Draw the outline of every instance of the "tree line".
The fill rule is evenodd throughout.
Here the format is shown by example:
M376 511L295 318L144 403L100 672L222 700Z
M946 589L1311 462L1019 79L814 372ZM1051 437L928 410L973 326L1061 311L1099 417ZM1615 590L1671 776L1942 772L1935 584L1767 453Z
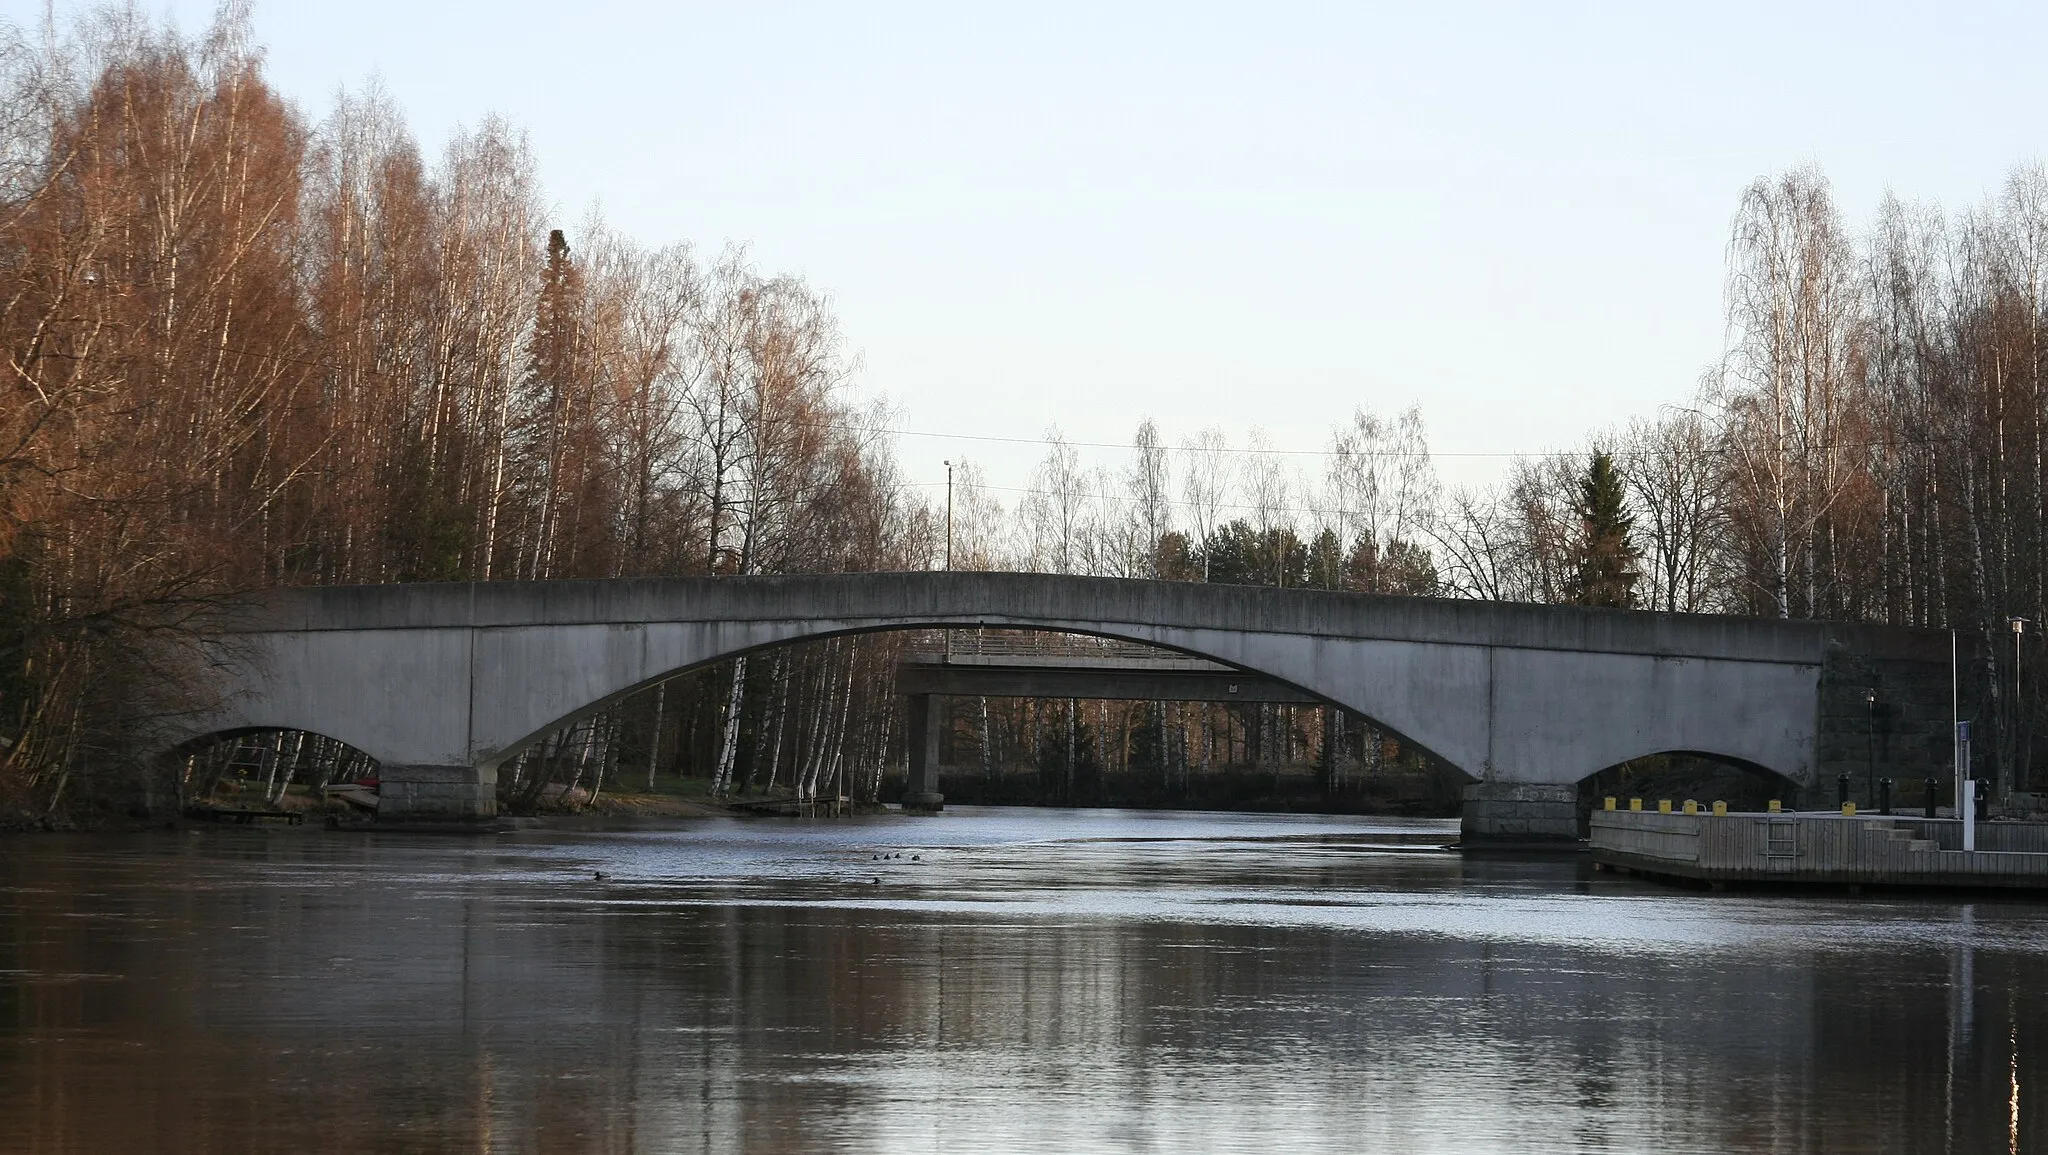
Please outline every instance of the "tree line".
M182 37L123 10L106 10L44 39L16 34L0 46L0 335L8 360L0 397L0 783L27 806L52 806L75 771L109 759L138 712L193 708L191 699L144 701L143 690L166 683L194 614L230 595L271 585L923 568L935 542L929 511L904 500L889 448L845 389L853 364L824 297L797 278L761 274L738 249L705 260L683 245L644 249L592 219L576 229L550 227L527 143L511 125L489 118L429 158L382 95L345 96L318 122L301 115L268 86L245 19L230 14L200 37ZM843 699L856 671L839 655L790 678L822 698Z
M1259 435L1202 429L1173 444L1147 420L1120 465L1093 464L1056 431L1028 487L1004 492L966 462L946 504L902 482L878 411L848 390L856 364L825 298L798 278L760 273L743 252L640 246L597 220L553 222L522 135L492 118L427 154L379 92L345 96L315 120L270 89L246 19L231 13L196 37L111 9L0 46L0 567L0 785L18 809L50 811L152 712L194 708L196 678L180 674L193 618L237 593L283 584L924 569L941 564L950 516L954 566L1860 621L1966 630L1997 765L2024 774L2040 696L2014 678L2011 620L2048 613L2048 499L2043 480L2043 311L2048 308L2048 175L2022 167L1986 203L1959 214L1889 200L1861 229L1842 221L1824 176L1805 168L1755 182L1739 198L1727 248L1726 355L1704 371L1695 399L1557 453L1512 460L1494 486L1445 487L1434 472L1422 412L1354 412L1316 455L1278 453ZM813 644L682 676L541 743L500 777L512 797L686 769L717 788L873 795L903 740L887 677L904 643L881 636ZM1010 704L1012 716L959 721L1033 758L1076 758L1091 714L1096 751L1179 774L1235 759L1376 762L1387 743L1361 722L1288 707L1236 721L1193 706L1063 710ZM354 773L342 754L299 740L285 775Z
M1337 428L1311 469L1266 447L1256 431L1238 448L1215 428L1168 447L1151 421L1138 428L1126 467L1088 466L1056 430L1031 484L1008 508L970 465L955 500L956 556L969 565L1690 612L1863 621L1958 631L1967 657L1968 695L1983 703L1978 745L2002 791L2031 784L2032 741L2043 698L2028 680L2048 610L2048 489L2044 489L2048 299L2048 170L2020 166L1986 202L1960 214L1888 198L1861 230L1843 221L1824 174L1806 167L1754 182L1741 194L1728 239L1724 356L1704 370L1693 401L1594 435L1573 451L1515 458L1493 486L1447 488L1436 479L1418 410L1387 418L1363 409Z

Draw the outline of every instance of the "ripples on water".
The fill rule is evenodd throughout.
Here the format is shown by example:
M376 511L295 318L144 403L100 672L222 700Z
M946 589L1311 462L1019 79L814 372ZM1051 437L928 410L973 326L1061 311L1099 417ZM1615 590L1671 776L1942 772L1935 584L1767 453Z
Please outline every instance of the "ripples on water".
M121 838L32 837L0 842L0 1150L33 1151L813 1151L2016 1152L2048 1146L2039 1089L2048 1021L2048 905L2027 900L1690 893L1592 873L1579 860L1465 857L1411 844L1454 835L1454 823L1073 811L976 810L838 822L720 821L601 832L528 831L479 839L227 829Z

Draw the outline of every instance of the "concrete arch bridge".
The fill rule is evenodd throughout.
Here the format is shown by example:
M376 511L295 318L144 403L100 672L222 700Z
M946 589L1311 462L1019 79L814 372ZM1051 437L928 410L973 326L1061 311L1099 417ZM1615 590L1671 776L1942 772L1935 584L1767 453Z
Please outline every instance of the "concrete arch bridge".
M544 734L673 674L759 649L857 631L978 626L1053 630L1147 643L1260 675L1361 714L1469 775L1463 823L1468 836L1573 837L1580 780L1643 755L1687 751L1767 770L1808 788L1876 758L1881 700L1884 760L1878 772L1917 778L1944 764L1950 710L1946 634L1832 624L1036 574L912 572L815 576L426 584L279 589L232 613L213 638L225 689L219 707L155 738L158 754L216 735L263 729L308 730L355 746L382 763L383 821L484 819L494 815L497 767Z

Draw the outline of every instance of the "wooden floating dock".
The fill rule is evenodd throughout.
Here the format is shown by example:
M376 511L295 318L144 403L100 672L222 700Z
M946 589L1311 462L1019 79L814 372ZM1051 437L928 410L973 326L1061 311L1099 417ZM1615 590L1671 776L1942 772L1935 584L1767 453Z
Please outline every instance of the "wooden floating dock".
M1957 820L1826 812L1740 813L1669 813L1597 809L1591 814L1590 847L1596 867L1671 880L1690 880L1716 885L1739 883L2048 889L2048 823L1984 822L1975 825L1975 850L1963 851L1961 823Z

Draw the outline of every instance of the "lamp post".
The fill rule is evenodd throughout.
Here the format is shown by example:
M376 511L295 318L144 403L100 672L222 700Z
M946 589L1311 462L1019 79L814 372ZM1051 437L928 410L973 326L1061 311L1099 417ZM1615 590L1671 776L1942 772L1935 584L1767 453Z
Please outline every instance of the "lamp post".
M945 569L950 572L953 562L952 554L953 536L953 463L948 459L943 462L947 470L946 509ZM944 653L949 662L952 655L952 631L947 629L943 631L944 643Z
M1877 697L1874 687L1866 689L1865 697L1867 710L1866 721L1866 805L1873 801L1876 793L1874 771L1874 720Z
M1963 811L1962 793L1968 771L1964 734L1959 711L1959 668L1957 631L1951 627L1951 666L1953 761L1952 771L1956 798L1957 817L1961 818Z
M2021 694L2021 645L2026 619L2017 615L2010 618L2010 626L2014 641L2013 692L2012 701L2012 755L2010 760L2012 780L2010 790L2024 789L2021 773L2021 764L2023 716Z

